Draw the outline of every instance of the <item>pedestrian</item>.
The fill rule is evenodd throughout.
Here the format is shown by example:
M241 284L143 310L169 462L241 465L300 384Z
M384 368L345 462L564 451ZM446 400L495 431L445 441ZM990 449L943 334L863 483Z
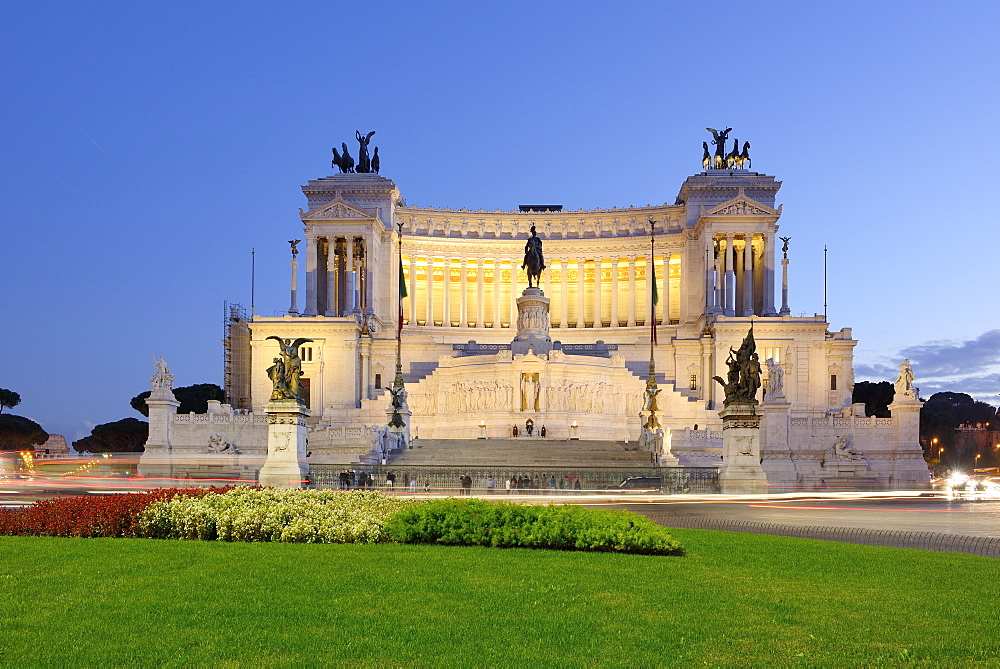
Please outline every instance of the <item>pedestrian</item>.
M511 494L512 487L516 488L516 480L512 477L506 480L506 489L508 494Z
M386 480L387 486L391 491L394 487L394 484L396 479L396 475L391 471L386 474Z
M540 430L540 437L544 438L545 437L546 437L547 432L545 424L544 426L543 424Z
M424 491L425 493L429 493L430 491L430 483L429 481L425 481L424 487Z
M518 428L516 424L515 424L512 429L512 434L514 438L518 437Z
M417 482L417 478L415 470L414 472L411 472L409 482L409 492L416 492Z
M574 487L575 491L579 492L582 490L581 479L577 476L574 483Z

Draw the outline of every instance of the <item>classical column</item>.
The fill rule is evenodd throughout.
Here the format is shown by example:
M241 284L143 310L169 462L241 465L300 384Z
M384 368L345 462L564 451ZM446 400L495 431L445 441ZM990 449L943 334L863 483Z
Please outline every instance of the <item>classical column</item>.
M363 250L363 254L361 262L361 268L363 280L363 286L362 305L367 312L371 313L375 302L374 295L375 286L372 277L374 269L374 263L371 256L374 244L369 243L369 238L362 238Z
M683 321L685 313L685 302L683 298L685 294L685 288L683 280L685 268L685 255L681 252L678 259L679 268L677 284L678 288L678 295L682 297L679 302L679 306L678 311L679 321Z
M318 259L317 248L318 240L314 238L310 239L307 236L306 257L306 299L305 316L313 316L317 315L317 269Z
M482 259L478 259L474 261L477 265L477 303L476 307L477 311L476 326L478 328L484 327L484 263Z
M635 312L636 314L635 293L635 256L628 256L629 270L628 312L628 316L627 327L633 327L636 325Z
M602 268L602 259L599 254L594 260L594 310L595 314L593 328L599 328L603 327L602 318L602 278L601 274Z
M617 255L612 258L611 306L611 314L610 327L619 327L619 298L618 294L619 272L619 258Z
M416 271L416 258L415 254L411 254L409 260L409 286L408 295L410 311L409 322L410 325L416 325L417 321L417 308L416 304L417 300Z
M776 316L777 314L774 308L774 234L763 234L764 247L763 254L764 267L763 312L763 316Z
M337 287L338 257L336 249L336 239L334 238L329 240L328 244L327 263L327 308L324 316L333 317L338 316L337 305Z
M446 256L443 260L443 288L442 311L442 327L450 327L451 323L450 312L451 302L450 298L451 282L450 276L451 274L451 258Z
M714 250L711 245L705 249L705 274L704 278L705 296L705 300L704 305L706 314L715 312L717 301L712 301L717 299L713 297L713 261L717 265L717 261L713 260L713 252Z
M426 305L425 317L427 326L434 326L433 311L433 281L434 259L431 255L427 255L427 262L426 289Z
M552 295L551 284L551 272L552 270L550 266L547 266L544 275L544 285L545 283L544 291L545 295L551 299Z
M745 233L745 243L743 257L744 276L743 281L744 286L743 309L742 315L746 317L754 315L753 294L753 264L752 233Z
M662 255L663 267L662 289L660 292L660 297L662 320L663 325L668 325L670 321L670 254L669 253Z
M724 255L719 252L718 257L714 258L715 279L714 294L714 306L713 311L716 313L724 313L724 278L725 274L724 263Z
M560 302L560 320L559 327L564 328L568 327L568 258L564 257L559 259L561 271L560 282L561 297Z
M518 289L518 267L516 264L516 259L512 259L511 264L511 271L509 313L510 325L511 329L516 329L516 325L518 317L517 304L516 300L519 296Z
M290 306L288 311L288 315L298 315L299 313L297 306L297 271L298 263L294 254L291 263L291 285Z
M468 261L467 257L460 260L460 288L461 292L460 299L460 311L459 326L463 328L468 328L468 287L467 283Z
M354 255L354 237L350 235L345 238L346 256L345 265L346 269L345 282L345 302L343 315L346 315L355 308L356 284L355 262Z
M734 235L729 232L726 236L725 265L725 299L724 314L727 316L735 316L735 284L734 251L733 247L734 239Z
M585 328L585 258L577 258L578 270L578 308L577 329Z
M788 304L788 266L789 260L786 254L781 261L782 267L782 304L780 312L779 312L781 316L786 316L790 314L790 310Z
M501 272L501 263L500 258L494 258L494 265L493 318L493 328L501 328L500 317Z

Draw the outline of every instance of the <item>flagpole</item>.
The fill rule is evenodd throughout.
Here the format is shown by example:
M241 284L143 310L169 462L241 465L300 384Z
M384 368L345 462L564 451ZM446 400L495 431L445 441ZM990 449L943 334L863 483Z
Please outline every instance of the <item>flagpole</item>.
M401 333L403 322L402 300L404 296L401 291L398 296L399 306L397 329L396 364L396 372L391 392L393 397L393 413L390 420L389 425L398 428L406 426L399 412L400 407L400 395L404 387L401 360ZM398 227L399 281L400 288L405 284L402 273L402 219L396 222Z
M658 300L654 258L655 248L655 220L650 218L651 251L647 265L647 277L651 280L652 290L650 296L651 311L650 309L651 331L649 372L645 390L646 398L645 407L649 414L643 427L650 434L654 434L659 425L656 415L658 389L655 376L654 346L656 342L656 304ZM659 455L652 446L654 462Z

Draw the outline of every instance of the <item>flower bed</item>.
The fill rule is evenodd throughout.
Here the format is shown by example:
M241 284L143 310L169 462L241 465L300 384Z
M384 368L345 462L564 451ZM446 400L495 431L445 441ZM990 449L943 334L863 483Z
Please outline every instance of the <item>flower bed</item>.
M666 530L645 517L632 512L573 506L541 506L452 499L413 501L376 492L354 491L280 490L237 486L224 488L170 489L110 496L92 496L40 501L25 509L0 511L0 534L15 535L93 537L132 537L249 542L351 543L403 542L561 549L675 555L684 551Z

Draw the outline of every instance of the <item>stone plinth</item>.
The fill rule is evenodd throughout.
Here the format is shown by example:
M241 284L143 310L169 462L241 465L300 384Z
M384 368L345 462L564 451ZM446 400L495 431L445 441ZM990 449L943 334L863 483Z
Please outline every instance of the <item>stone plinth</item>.
M798 475L792 455L792 450L789 445L789 417L791 405L784 397L774 398L768 396L765 400L762 427L762 442L761 446L762 462L768 480L773 484L782 484L793 487L798 479Z
M552 348L552 342L549 333L550 324L549 313L550 300L546 297L541 289L533 287L524 289L521 297L517 299L518 316L517 323L517 334L512 343L511 349L514 355L525 354L530 351L537 355L546 355Z
M309 415L309 410L294 400L269 401L266 410L268 425L268 446L267 459L259 474L259 482L262 486L280 488L299 488L303 486L309 471L306 459L306 419Z
M739 403L733 402L719 413L723 421L723 460L721 465L719 478L723 493L741 493L764 492L767 487L767 478L761 465L761 443L760 432L761 414L756 403Z

